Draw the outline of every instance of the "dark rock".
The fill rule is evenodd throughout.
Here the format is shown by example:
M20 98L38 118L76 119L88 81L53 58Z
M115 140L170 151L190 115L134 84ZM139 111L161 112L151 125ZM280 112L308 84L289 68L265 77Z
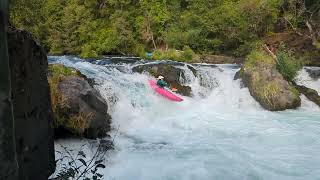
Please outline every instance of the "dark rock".
M65 122L59 124L68 130L74 133L78 134L83 135L88 138L94 138L101 137L105 136L110 129L110 124L111 118L107 111L108 109L108 105L98 92L97 90L93 89L85 79L78 77L74 77L70 76L72 77L67 77L58 83L58 93L64 99L64 103L62 107L64 114L63 114Z
M320 68L316 69L306 68L306 70L311 78L315 79L319 79L320 77Z
M187 65L188 69L191 70L194 76L197 76L197 70L192 66L191 65Z
M88 77L85 78L91 87L95 87L93 86L98 85L93 78L86 78Z
M310 88L308 88L304 86L299 85L295 85L295 86L299 91L300 92L305 95L308 99L316 104L320 107L320 97L317 91Z
M241 79L241 70L240 70L238 71L237 71L234 77L234 81L235 80Z
M114 150L114 144L112 140L110 139L101 139L99 143L100 149L105 152L106 151L110 150Z
M47 72L48 64L46 54L44 50L34 39L31 34L25 31L10 28L8 32L9 57L10 61L12 92L15 124L16 148L19 167L19 175L21 180L26 179L26 180L35 179L40 180L48 179L49 175L53 173L55 169L54 144L53 131L53 120L51 108L50 93L47 77Z
M276 69L274 64L258 63L252 67L248 67L244 66L242 69L243 73L240 73L243 82L245 86L249 88L250 94L266 109L272 111L279 111L287 109L291 109L299 107L301 104L301 100L299 96L299 92L285 80L282 76Z
M0 7L0 80L0 141L0 179L7 180L14 180L18 179L18 165L16 157L17 153L16 152L14 130L14 124L13 111L11 97L11 93L10 70L9 65L8 50L6 38L6 33L8 18L8 12L9 4L8 0L2 0Z
M111 64L110 60L101 60L97 62L98 65L102 65L102 66L106 65Z
M147 72L154 76L155 77L157 77L161 75L165 77L165 81L169 83L171 86L172 87L173 87L179 90L176 92L178 93L185 96L191 96L191 87L182 85L181 84L179 80L180 76L184 76L183 70L174 66L175 65L167 64L151 64L146 65L140 65L133 68L133 72L139 72L137 73Z

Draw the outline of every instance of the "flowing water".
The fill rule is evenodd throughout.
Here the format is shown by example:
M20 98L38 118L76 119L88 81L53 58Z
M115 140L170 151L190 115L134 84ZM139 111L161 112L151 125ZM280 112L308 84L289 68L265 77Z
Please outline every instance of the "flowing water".
M197 72L196 76L185 66L179 67L185 70L181 82L192 87L193 97L183 97L185 101L178 103L169 101L156 94L148 85L147 80L153 78L147 74L132 73L131 68L144 62L133 60L117 63L107 60L85 62L75 57L49 57L50 63L61 63L78 69L90 78L94 79L96 87L108 102L114 130L110 133L115 139L115 150L108 154L107 168L102 171L104 179L127 180L215 180L260 180L264 179L287 180L313 180L320 179L320 108L302 96L302 106L296 110L289 110L282 112L270 112L265 110L251 97L247 88L241 88L241 82L233 79L234 75L240 68L235 65L193 65ZM312 82L306 73L302 71L299 76L299 81L308 86L319 88L319 81ZM55 142L58 150L58 144L62 144L71 148L79 147L84 140L66 140ZM89 154L93 151L88 144L84 150Z

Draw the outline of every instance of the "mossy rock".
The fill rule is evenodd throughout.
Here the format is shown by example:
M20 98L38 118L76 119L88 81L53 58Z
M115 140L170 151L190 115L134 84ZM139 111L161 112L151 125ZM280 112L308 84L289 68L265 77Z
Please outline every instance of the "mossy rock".
M244 85L249 88L250 94L266 109L272 111L279 111L287 109L293 109L299 107L301 104L300 93L290 84L289 84L277 70L276 67L276 62L270 57L264 53L256 51L249 55L244 65L238 75L242 78Z
M48 71L48 75L49 77L62 76L73 76L85 78L87 77L85 76L78 70L73 68L67 67L61 64L51 64L50 66L49 64Z
M54 125L56 133L55 137L62 137L61 132L77 136L92 138L103 137L110 129L110 122L111 118L107 111L108 107L107 104L98 92L89 85L86 77L77 70L73 68L66 67L62 65L55 64L49 66L49 73L48 79L51 92L51 102L54 115Z

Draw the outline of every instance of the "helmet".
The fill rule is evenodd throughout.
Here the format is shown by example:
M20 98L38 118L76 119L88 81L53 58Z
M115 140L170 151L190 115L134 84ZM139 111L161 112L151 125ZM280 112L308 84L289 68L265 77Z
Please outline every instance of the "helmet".
M161 80L159 79L164 79L164 77L162 76L158 76L158 78L156 79Z

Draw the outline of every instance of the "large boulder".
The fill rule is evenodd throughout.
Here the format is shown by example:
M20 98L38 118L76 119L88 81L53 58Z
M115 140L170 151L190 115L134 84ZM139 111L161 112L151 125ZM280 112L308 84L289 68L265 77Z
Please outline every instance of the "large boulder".
M299 92L283 78L283 77L277 70L275 61L269 56L262 52L253 52L246 61L239 74L242 79L244 85L249 88L250 94L266 109L272 111L279 111L287 109L291 109L299 107L301 104L301 100L299 96Z
M14 122L16 145L17 158L19 169L19 179L24 180L29 180L34 179L41 180L48 179L49 175L54 172L55 168L54 143L53 130L53 118L51 108L50 95L50 91L47 78L47 72L48 64L46 54L44 50L34 39L28 32L11 28L8 31L8 39L9 55L11 74L12 98L14 113Z
M110 129L111 118L108 112L108 106L105 100L101 96L98 91L91 86L83 75L79 74L79 71L74 69L65 67L62 65L50 65L50 72L49 81L51 86L53 107L55 118L55 125L57 136L62 134L58 134L64 130L74 135L90 138L94 138L106 136L106 134Z
M179 90L176 92L178 93L185 96L191 96L192 92L191 87L187 86L181 84L180 79L180 77L184 78L184 74L182 69L176 67L174 66L180 65L184 65L182 64L149 64L145 65L140 65L133 68L133 72L139 72L137 73L147 72L155 77L157 77L161 75L165 77L165 81L167 81L171 86ZM196 73L194 68L190 69L191 66L187 67L194 73Z

